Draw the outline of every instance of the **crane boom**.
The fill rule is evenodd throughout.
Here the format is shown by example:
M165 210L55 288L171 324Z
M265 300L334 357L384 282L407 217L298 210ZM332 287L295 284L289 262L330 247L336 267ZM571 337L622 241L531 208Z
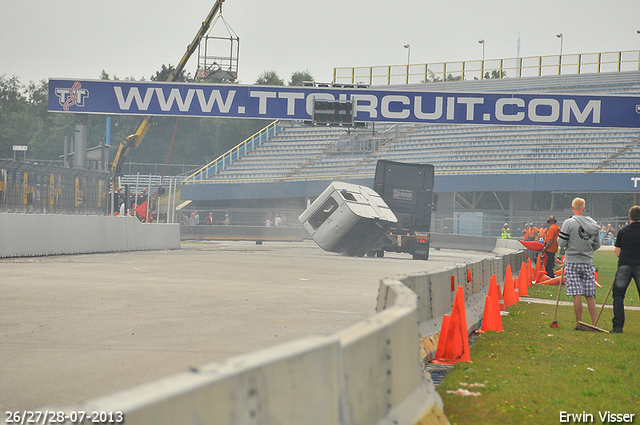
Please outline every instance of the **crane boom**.
M140 121L134 132L121 141L113 161L111 170L115 174L120 174L125 160L131 150L137 148L140 144L146 133L152 124L153 116L143 116ZM197 48L201 40L209 29L214 18L221 8L225 0L217 0L212 8L193 40L187 47L186 51L177 65L166 81L170 82L175 81L180 74L184 69L188 61Z

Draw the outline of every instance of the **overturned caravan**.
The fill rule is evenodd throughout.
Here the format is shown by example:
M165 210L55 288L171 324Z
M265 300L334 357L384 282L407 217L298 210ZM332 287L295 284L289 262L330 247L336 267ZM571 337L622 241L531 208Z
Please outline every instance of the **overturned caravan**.
M299 220L317 244L325 250L355 256L362 256L397 222L397 218L378 193L368 187L341 182L332 182L300 216Z

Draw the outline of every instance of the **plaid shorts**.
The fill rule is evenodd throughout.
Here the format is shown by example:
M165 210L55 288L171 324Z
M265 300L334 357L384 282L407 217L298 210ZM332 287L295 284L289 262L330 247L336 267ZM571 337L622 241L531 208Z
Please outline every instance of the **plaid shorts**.
M573 263L567 262L565 265L564 273L566 288L566 294L569 296L577 295L592 296L596 295L595 269L592 263Z

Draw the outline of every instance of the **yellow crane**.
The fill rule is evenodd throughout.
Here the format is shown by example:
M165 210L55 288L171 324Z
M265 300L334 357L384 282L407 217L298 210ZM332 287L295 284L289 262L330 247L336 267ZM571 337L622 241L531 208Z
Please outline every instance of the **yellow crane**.
M143 116L134 132L128 136L120 143L112 164L111 170L116 175L120 175L126 157L132 149L136 149L140 144L146 133L152 125L153 116ZM167 80L169 82L175 81L180 74L184 69L188 61L199 45L200 42L210 28L212 22L225 0L216 0L206 19L202 24L194 39L187 47L186 51L178 64L170 75Z

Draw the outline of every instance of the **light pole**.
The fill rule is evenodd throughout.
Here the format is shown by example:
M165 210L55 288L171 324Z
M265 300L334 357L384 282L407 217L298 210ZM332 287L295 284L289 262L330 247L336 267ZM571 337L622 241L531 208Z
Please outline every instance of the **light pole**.
M408 49L407 69L406 85L407 84L409 83L409 76L410 58L410 44L406 43L403 47L407 49Z
M478 41L481 45L482 43L482 53L481 72L481 79L485 78L484 77L484 69L485 51L485 41L486 40L482 39Z
M560 33L555 36L558 38L560 38L560 43L561 41L560 47L559 66L559 76L561 73L561 65L563 50L563 35L564 34Z

